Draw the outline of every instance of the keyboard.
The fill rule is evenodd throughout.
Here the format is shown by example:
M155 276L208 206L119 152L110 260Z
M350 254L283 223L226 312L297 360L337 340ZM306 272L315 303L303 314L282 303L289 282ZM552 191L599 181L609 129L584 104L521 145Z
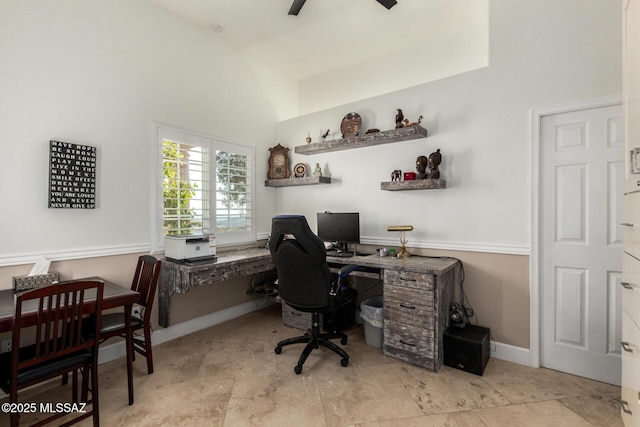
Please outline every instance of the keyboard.
M328 251L327 254L327 256L338 257L345 258L352 257L354 254L350 252L340 252Z

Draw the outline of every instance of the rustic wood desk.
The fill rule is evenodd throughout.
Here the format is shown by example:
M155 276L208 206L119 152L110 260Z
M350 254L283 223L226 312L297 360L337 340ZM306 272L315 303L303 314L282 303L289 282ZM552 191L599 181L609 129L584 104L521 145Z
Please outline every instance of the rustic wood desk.
M170 326L170 316L171 298L174 293L185 294L190 288L213 283L237 277L247 276L276 269L268 250L263 248L252 248L218 253L217 261L185 262L177 262L166 259L162 262L161 278L158 288L159 322L160 326L165 327Z
M439 370L443 363L443 335L449 325L449 310L460 265L455 259L413 256L408 258L397 258L369 255L365 256L342 257L328 256L327 261L330 267L338 268L343 265L357 265L364 267L364 271L356 271L351 274L369 277L380 277L383 281L384 311L383 347L385 354L434 371ZM167 328L170 324L170 312L171 296L175 293L186 293L189 288L232 278L273 270L275 266L267 249L254 248L237 251L221 252L216 262L192 263L180 263L163 260L161 282L159 286L159 324Z

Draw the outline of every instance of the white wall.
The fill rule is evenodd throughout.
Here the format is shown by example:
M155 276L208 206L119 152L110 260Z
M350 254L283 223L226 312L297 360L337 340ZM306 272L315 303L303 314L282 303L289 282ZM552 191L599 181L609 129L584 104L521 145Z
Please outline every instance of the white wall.
M385 54L354 64L346 65L333 71L300 80L299 85L299 114L306 114L391 92L444 78L487 66L489 54L488 37L488 1L473 0L472 4L466 3L459 7L469 14L459 28L446 32L439 33L426 39L416 38L409 29L420 24L420 15L413 16L412 22L408 22L404 31L405 39L397 45L397 49L390 54ZM359 49L358 45L362 44L366 45L366 39L354 44L354 49ZM381 30L381 38L386 34Z
M145 251L149 249L150 231L151 121L167 124L224 140L257 147L257 230L268 230L276 202L261 181L266 174L266 148L274 144L276 113L243 55L204 31L195 28L144 1L132 0L89 1L81 0L44 0L28 1L0 0L0 141L4 166L0 170L0 185L3 208L0 214L0 266L26 262L40 255L59 258ZM98 147L97 206L95 210L47 209L49 143L51 139L90 145Z
M309 130L316 141L319 133L330 127L333 138L337 138L342 117L353 110L363 117L363 130L374 127L384 130L393 128L395 108L401 108L410 121L424 115L423 124L430 133L429 138L367 148L307 156L292 154L292 164L304 162L312 166L318 161L335 181L329 185L310 187L286 187L278 190L278 213L303 213L315 228L315 213L324 210L361 212L361 231L365 242L396 242L398 236L386 231L387 224L413 224L416 230L408 234L409 246L528 254L530 242L530 188L537 183L530 183L530 109L617 94L621 92L621 4L615 0L490 0L490 63L489 67L282 122L277 126L278 141L290 148L303 144ZM415 171L415 160L418 155L428 155L438 148L442 151L441 177L448 182L445 190L390 192L380 190L380 181L389 181L391 170ZM332 93L331 83L318 79L317 92ZM369 77L364 73L360 77L366 82Z

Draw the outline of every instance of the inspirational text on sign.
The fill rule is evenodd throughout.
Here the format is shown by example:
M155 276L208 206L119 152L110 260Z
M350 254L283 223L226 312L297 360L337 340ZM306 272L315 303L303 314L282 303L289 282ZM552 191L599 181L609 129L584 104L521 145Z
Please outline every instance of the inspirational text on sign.
M51 140L50 145L49 203L49 208L62 208L91 209L95 208L96 176L96 147Z

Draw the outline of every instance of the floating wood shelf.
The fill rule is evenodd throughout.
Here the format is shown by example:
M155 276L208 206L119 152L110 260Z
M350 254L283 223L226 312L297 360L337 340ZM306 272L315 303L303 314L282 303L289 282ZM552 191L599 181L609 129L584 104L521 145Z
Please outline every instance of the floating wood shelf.
M305 177L298 178L294 177L285 179L265 180L265 186L270 187L276 187L297 186L306 185L329 184L332 182L330 177L315 176Z
M442 189L446 188L446 181L441 179L422 179L418 180L401 181L387 182L381 182L381 190L392 191L417 190L436 189Z
M427 137L427 130L419 125L362 135L354 137L321 142L298 146L294 147L295 153L307 155L358 148L397 142L414 139Z

